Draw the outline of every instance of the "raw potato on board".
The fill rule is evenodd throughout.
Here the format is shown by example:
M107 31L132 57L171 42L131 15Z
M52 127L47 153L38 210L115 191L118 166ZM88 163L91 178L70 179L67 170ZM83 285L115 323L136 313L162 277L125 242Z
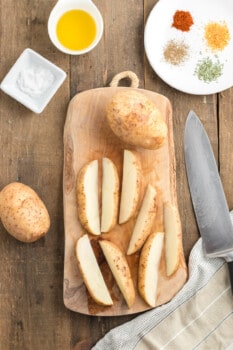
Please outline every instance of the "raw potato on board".
M13 182L4 187L0 193L0 215L2 223L6 230L15 238L23 242L34 242L46 234L50 227L50 218L46 206L35 191L30 187L22 183L17 182Z
M104 157L102 160L102 203L101 226L101 232L108 232L116 225L118 216L119 191L119 178L116 166L110 159Z
M181 226L179 215L177 207L173 205L169 202L164 202L164 220L165 242L165 252L166 268L166 272L167 276L171 276L178 268L179 264L182 239L182 235Z
M128 248L127 255L131 255L140 249L151 232L152 227L156 214L156 197L157 193L154 187L149 184L148 186L142 202L141 207L139 212L134 226L133 231L129 244Z
M152 307L156 307L156 299L157 289L159 270L160 261L162 253L163 248L164 236L164 232L155 232L150 234L143 247L140 256L138 275L138 289L140 294L147 304Z
M80 222L87 231L95 235L100 235L100 216L99 209L98 186L98 160L93 160L82 167L78 174L77 179L77 199L78 215Z
M135 298L135 291L128 263L125 256L121 250L113 243L109 241L105 240L101 240L100 245L109 266L115 279L118 286L122 293L127 304L129 308L133 305Z
M76 246L76 256L79 268L85 285L91 296L95 301L97 303L101 305L111 306L113 303L112 299L104 280L96 258L90 242L87 233L78 239Z
M121 194L120 204L119 219L119 224L122 224L128 221L134 214L137 208L140 196L141 189L142 175L142 171L141 162L139 154L135 151L129 150L124 150L123 167L122 185Z
M130 90L124 90L117 93L113 96L107 105L106 110L106 115L108 123L113 132L123 141L128 144L141 147L147 149L158 149L163 145L167 137L167 125L160 111L155 104L155 103L142 93L132 89Z

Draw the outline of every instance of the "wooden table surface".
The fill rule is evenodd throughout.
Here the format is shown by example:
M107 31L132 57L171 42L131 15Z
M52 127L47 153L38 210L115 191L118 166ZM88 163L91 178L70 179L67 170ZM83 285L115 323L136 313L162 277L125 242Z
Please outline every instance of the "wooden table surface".
M11 237L1 225L0 232L0 350L15 350L88 349L111 329L135 317L136 316L105 317L90 317L69 311L63 304L63 270L64 248L63 207L62 179L63 173L63 130L69 101L76 93L93 88L108 86L115 74L127 70L135 71L140 80L140 87L162 94L169 98L173 108L174 137L177 166L177 195L183 230L184 249L187 260L191 249L198 238L198 234L187 184L183 151L183 132L187 114L191 108L199 115L209 135L215 153L229 206L233 209L233 88L219 94L204 96L194 96L177 91L166 84L154 73L145 56L143 41L144 25L150 11L157 1L151 0L94 1L103 15L105 26L103 38L97 47L91 52L82 56L69 56L58 51L50 42L47 32L47 23L49 14L57 0L0 0L0 52L1 56L0 75L1 81L24 48L28 47L43 55L67 72L67 78L42 114L36 115L5 94L0 91L0 188L13 181L20 181L34 188L45 202L51 217L51 229L45 237L32 244L22 243Z

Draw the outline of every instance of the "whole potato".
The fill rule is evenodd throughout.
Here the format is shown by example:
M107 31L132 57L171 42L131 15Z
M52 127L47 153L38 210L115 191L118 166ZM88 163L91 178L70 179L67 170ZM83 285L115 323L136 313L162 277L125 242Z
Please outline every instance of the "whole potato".
M50 218L47 210L44 204L35 191L27 185L17 182L13 182L4 187L0 193L0 217L3 225L8 232L17 239L23 242L33 242L37 240L48 232L50 225Z
M109 125L114 133L123 141L131 145L142 147L148 149L156 149L162 146L167 136L167 125L160 111L157 107L154 102L150 100L147 96L133 89L131 90L123 90L113 95L106 108L106 115Z

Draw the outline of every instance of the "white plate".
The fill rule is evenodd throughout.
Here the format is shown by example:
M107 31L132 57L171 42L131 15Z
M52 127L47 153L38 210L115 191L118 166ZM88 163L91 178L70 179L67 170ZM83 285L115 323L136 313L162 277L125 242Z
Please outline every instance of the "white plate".
M22 52L22 53L16 61L1 83L0 88L7 94L31 110L36 113L41 113L49 102L58 89L66 78L66 73L61 69L51 62L36 52L28 48ZM46 90L42 93L37 96L33 96L26 93L19 88L18 82L19 76L23 70L32 69L37 68L44 69L50 73L53 78L53 80Z
M153 8L146 22L144 37L144 42L146 54L152 67L159 77L172 87L184 92L197 95L203 95L217 93L233 86L233 0L160 0ZM213 52L207 46L204 39L204 26L210 22L221 22L224 21L227 25L231 36L228 45L221 51ZM180 65L173 65L165 61L163 54L166 45L171 39L181 40L188 44L189 48L189 56L187 60ZM216 54L223 67L222 74L216 81L208 82L199 79L195 73L198 62L209 56L215 63L216 59ZM184 32L173 27L172 28L173 16L177 10L189 11L193 19L194 23L188 32Z

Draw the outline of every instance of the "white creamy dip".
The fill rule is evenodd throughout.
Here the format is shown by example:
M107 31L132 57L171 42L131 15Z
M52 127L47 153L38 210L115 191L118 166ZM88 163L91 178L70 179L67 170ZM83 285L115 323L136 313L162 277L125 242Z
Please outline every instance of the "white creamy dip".
M20 90L25 93L31 97L39 97L44 93L46 92L49 87L53 84L54 80L54 75L47 69L40 66L31 66L31 67L23 69L18 75L17 84Z

